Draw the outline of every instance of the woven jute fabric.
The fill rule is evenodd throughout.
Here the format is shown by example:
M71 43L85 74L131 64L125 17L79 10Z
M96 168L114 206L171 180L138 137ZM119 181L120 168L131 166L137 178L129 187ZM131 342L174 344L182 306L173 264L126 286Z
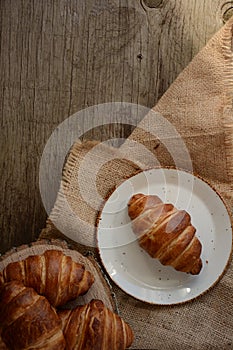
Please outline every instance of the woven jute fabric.
M204 178L218 190L231 209L233 202L233 118L232 114L233 60L232 46L233 18L226 25L216 34L180 75L153 109L153 113L148 113L121 148L117 150L97 143L89 142L75 144L69 155L65 166L60 190L54 207L49 218L47 228L44 232L47 236L56 234L51 229L54 225L71 239L78 240L81 244L94 246L94 228L98 212L98 200L93 200L92 205L88 205L85 197L96 189L103 199L107 197L114 187L126 178L140 170L159 164L163 166L175 165L184 169L190 170L190 162L177 145L183 140L190 156L193 171ZM202 350L233 349L233 266L231 262L220 281L204 295L188 303L171 306L150 305L134 299L114 285L121 316L133 327L135 338L132 348L136 349L183 350L189 349ZM148 151L141 153L138 144L143 144ZM94 189L91 176L95 171L96 175ZM174 127L177 133L172 132L172 128L168 128L168 122ZM104 165L98 169L99 162ZM171 153L175 155L175 163Z

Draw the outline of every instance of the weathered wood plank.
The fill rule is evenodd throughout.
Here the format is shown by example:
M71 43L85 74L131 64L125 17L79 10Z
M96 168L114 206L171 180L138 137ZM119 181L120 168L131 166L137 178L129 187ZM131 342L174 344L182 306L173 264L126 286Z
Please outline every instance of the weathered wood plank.
M222 15L227 13L232 4L219 0L168 0L164 1L142 0L97 0L57 0L53 1L21 0L2 0L0 4L1 16L1 55L0 59L1 99L1 154L0 158L1 178L0 251L4 252L12 246L28 242L36 238L40 230L45 224L46 214L41 201L38 183L39 163L46 142L53 130L70 115L88 106L113 101L125 101L152 107L177 76L187 65L208 40L223 24ZM84 138L107 139L109 132L112 137L124 137L131 131L130 127L120 126L116 128L110 127L95 129L86 134Z

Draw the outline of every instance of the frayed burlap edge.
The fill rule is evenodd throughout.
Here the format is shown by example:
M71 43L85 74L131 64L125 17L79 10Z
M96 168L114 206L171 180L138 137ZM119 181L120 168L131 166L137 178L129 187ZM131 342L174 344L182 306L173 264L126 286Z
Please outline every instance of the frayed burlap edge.
M79 251L83 254L85 254L87 250L87 246L77 243L65 235L54 225L52 217L62 210L63 202L65 199L61 189L68 189L69 187L71 176L74 168L75 168L77 161L80 148L85 149L90 147L90 142L94 146L99 143L96 141L84 141L83 143L77 140L71 147L69 151L66 156L63 167L62 171L62 175L60 183L60 187L57 196L53 209L46 221L46 226L41 231L39 236L39 240L46 239L51 239L51 237L67 241L70 245ZM92 251L93 253L93 249L89 249Z
M106 152L111 152L113 157L120 158L122 163L127 163L133 170L133 175L142 170L146 167L138 161L134 162L125 158L123 153L121 152L119 148L110 147L99 141L93 141L85 140L82 142L78 141L73 144L70 149L65 159L59 189L55 203L51 212L46 222L46 227L40 232L39 239L48 239L54 237L61 239L69 240L70 244L72 242L75 247L81 252L85 252L87 248L94 252L96 248L94 248L88 244L84 245L80 243L75 242L69 235L64 235L62 227L57 227L57 219L61 216L65 206L68 202L66 196L66 192L70 190L71 183L74 169L77 167L77 163L80 157L80 153L88 152L93 148L101 144L104 151L106 146ZM121 182L125 180L128 176L128 174L122 177L119 182L115 183L115 187L120 185Z

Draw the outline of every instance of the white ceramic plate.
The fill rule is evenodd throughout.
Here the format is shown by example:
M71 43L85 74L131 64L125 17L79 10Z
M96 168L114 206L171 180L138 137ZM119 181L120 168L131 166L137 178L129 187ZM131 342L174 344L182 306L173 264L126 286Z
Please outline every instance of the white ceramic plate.
M189 301L204 293L219 280L223 273L230 257L232 248L232 230L230 217L227 208L218 194L206 182L190 173L174 169L159 168L142 172L128 179L117 188L107 200L100 214L97 232L97 239L101 259L111 279L123 290L130 295L140 300L155 304L170 305ZM202 243L202 250L201 257L204 264L199 275L195 276L177 271L171 267L164 266L157 260L152 258L144 251L140 247L131 228L131 222L127 212L127 204L132 195L137 193L156 194L166 203L172 203L176 208L186 210L191 216L191 222L197 230L196 234Z

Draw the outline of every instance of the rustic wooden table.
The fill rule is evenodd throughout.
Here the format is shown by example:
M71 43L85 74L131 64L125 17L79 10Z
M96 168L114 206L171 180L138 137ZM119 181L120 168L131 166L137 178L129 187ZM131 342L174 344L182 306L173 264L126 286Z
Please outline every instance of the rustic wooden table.
M1 14L1 90L1 189L0 252L4 252L12 246L34 241L45 224L47 215L41 200L38 181L40 159L47 140L55 128L73 113L93 105L114 101L124 101L152 107L184 68L232 13L233 2L217 0L57 0L0 0ZM101 140L111 137L125 137L132 130L123 126L114 127L96 128L85 134L84 138Z

